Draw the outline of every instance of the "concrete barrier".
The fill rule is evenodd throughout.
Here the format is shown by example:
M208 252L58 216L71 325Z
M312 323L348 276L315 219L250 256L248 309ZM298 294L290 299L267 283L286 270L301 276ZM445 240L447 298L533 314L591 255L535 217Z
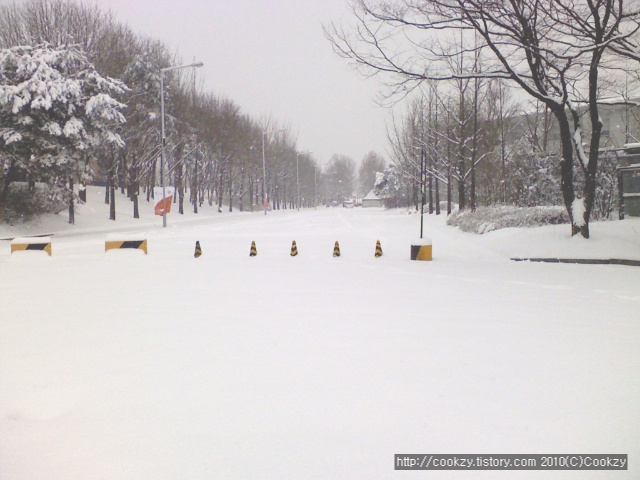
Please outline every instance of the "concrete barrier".
M411 260L426 261L432 261L432 243L430 239L425 238L415 242L411 246Z
M30 237L26 238L16 238L12 240L11 245L11 253L18 251L34 250L39 251L45 251L50 257L52 254L52 250L51 241L50 237Z
M146 255L148 253L147 244L147 239L137 238L139 239L115 240L105 240L105 252L106 252L112 249L138 249L143 250Z

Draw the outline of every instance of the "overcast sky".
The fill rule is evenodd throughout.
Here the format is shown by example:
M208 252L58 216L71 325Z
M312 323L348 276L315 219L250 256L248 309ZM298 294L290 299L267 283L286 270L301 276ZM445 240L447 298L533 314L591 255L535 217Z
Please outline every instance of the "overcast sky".
M198 76L204 79L204 89L234 100L244 112L256 118L270 115L277 121L290 127L300 151L312 151L319 162L324 163L335 153L348 155L358 163L369 150L374 150L386 156L386 136L385 123L390 111L375 104L379 86L374 79L364 79L347 62L336 55L323 35L322 26L331 21L350 20L347 0L91 0L96 4L115 13L117 18L139 33L160 39L188 63L194 59L204 61L204 67L198 70Z

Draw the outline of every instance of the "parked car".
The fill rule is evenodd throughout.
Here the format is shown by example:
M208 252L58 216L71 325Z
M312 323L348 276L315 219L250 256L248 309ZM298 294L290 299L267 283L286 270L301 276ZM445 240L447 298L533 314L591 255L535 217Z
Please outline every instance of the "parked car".
M343 203L343 207L346 208L354 208L354 203L351 201L346 201L344 202Z

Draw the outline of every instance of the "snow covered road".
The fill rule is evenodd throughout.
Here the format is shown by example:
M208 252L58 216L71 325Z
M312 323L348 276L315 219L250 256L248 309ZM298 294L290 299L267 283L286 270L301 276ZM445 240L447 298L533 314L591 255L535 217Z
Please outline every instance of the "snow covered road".
M419 230L419 216L397 211L320 208L316 210L229 215L192 225L169 222L169 228L141 228L150 251L104 251L104 234L54 237L53 256L32 251L0 256L0 478L14 480L160 479L240 479L415 478L632 479L640 475L640 353L640 269L631 267L515 263L503 254L505 233L495 235L496 243L443 226L443 219L425 216L425 232L434 242L434 262L410 262L409 249ZM393 455L397 453L628 453L629 471L394 472ZM380 239L384 255L374 259L375 241ZM193 259L195 240L202 244L203 256ZM334 241L339 240L342 257L332 258ZM256 241L258 257L249 258L250 241ZM301 253L293 259L289 254L292 239Z

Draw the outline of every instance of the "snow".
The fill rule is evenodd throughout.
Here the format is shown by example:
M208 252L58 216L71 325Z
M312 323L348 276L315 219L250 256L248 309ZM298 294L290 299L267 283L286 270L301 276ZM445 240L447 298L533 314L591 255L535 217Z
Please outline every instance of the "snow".
M585 225L585 218L584 220L585 208L584 202L583 198L575 197L572 203L572 221L577 227L581 227Z
M51 237L45 236L41 236L43 237L22 237L14 238L11 242L12 245L18 244L39 243L51 243Z
M411 245L422 246L431 246L433 243L431 239L431 238L422 236L424 237L422 238L415 238L411 241Z
M13 143L22 141L22 135L14 130L8 129L1 133L1 135L6 145L9 145Z
M380 200L380 199L374 192L374 190L372 190L362 199L365 200ZM376 176L378 176L380 172L378 172L377 171Z
M53 256L37 252L9 252L9 240L0 241L0 476L10 480L167 479L399 478L392 465L395 453L629 453L629 471L510 471L442 471L430 477L441 479L638 479L640 447L640 348L640 267L512 262L509 257L556 256L640 259L640 218L591 224L591 239L570 236L569 225L500 230L477 236L445 225L445 216L424 215L425 231L433 244L433 262L410 261L410 246L419 234L420 217L401 210L343 208L216 214L216 206L180 216L172 210L165 230L151 203L140 201L141 219L132 219L132 204L119 195L117 221L109 221L102 188L87 187L88 204L78 206L75 226L68 225L64 215L45 218L38 224L0 227L0 239L48 233L53 243ZM143 236L149 241L149 255L133 249L104 252L104 239L115 234ZM340 242L342 257L331 257L335 240ZM289 257L292 239L297 241L299 256ZM383 257L374 258L376 239L381 241ZM258 257L249 257L251 240L257 243ZM201 243L203 255L194 259L195 240Z
M87 102L86 107L86 113L89 117L94 116L98 116L107 121L116 121L120 123L124 122L124 117L120 112L115 109L120 108L125 108L125 105L115 100L107 94L100 93L91 97Z
M55 122L48 122L43 128L43 130L54 136L58 136L62 135L63 130L61 128L59 124Z
M71 117L66 123L63 132L66 137L76 137L80 136L84 131L84 127L83 122L79 119L75 117Z
M588 165L588 159L584 150L582 139L581 128L576 128L573 136L574 144L578 158L581 163L583 168L586 170Z

